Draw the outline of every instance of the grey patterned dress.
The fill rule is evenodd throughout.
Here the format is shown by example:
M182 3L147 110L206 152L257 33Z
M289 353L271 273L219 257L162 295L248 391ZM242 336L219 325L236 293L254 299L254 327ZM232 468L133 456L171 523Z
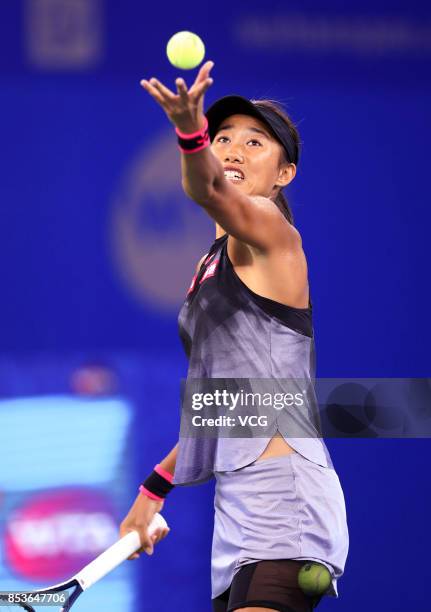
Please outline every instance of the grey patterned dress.
M228 588L236 571L244 564L266 559L314 559L326 564L333 578L328 594L337 596L337 579L343 574L348 548L348 534L344 496L327 448L322 438L305 435L303 430L315 431L319 429L318 411L312 409L297 438L292 436L292 423L279 418L267 437L220 438L180 437L174 483L180 485L196 484L216 477L215 516L212 557L212 597L218 596ZM180 335L189 360L188 379L238 378L243 379L301 379L312 384L315 374L315 355L311 308L298 309L283 305L253 293L237 276L227 254L227 234L215 241L192 283L179 316ZM277 429L296 452L289 455L256 461Z

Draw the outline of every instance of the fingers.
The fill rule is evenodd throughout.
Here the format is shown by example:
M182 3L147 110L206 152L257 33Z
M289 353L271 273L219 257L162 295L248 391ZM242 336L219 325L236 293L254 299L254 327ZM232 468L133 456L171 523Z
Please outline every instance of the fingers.
M189 92L190 94L198 92L198 96L203 93L201 89L202 83L206 83L210 77L209 76L210 72L214 66L214 61L206 61L201 68L194 83ZM214 79L210 79L210 83L204 90L208 89L209 85L211 85Z
M145 552L151 556L154 551L154 546L168 535L170 531L170 527L165 527L161 528L158 528L140 549L127 558L130 560L134 560L140 558L140 553Z
M168 103L175 99L176 95L172 92L159 81L153 78L149 81L142 79L140 83L143 88L164 108L166 108Z
M151 537L153 544L153 545L159 542L161 538L162 534L160 529L156 531Z
M154 551L154 547L152 538L151 537L147 537L143 543L142 550L146 553L151 556L152 555Z
M163 98L155 87L150 83L144 79L140 81L140 83L143 88L160 104L163 106L164 102Z
M158 528L154 534L152 535L153 543L154 544L158 543L159 542L167 536L170 530L167 526L163 528Z
M128 560L133 560L138 559L143 552L145 552L150 555L153 553L153 546L152 539L150 538L143 538L142 536L142 532L140 532L140 537L142 545L140 548L128 557Z
M151 80L150 78L150 83L153 87L159 91L162 96L166 99L166 101L172 100L175 98L175 94L168 88L164 85L157 79L156 78L152 78Z
M195 82L193 86L197 85L208 77L210 72L214 65L214 61L208 61L202 65L196 78Z
M209 88L212 84L213 83L213 79L211 78L207 78L196 86L195 88L194 86L193 93L190 89L190 94L194 101L198 100Z
M195 101L201 97L213 83L213 79L209 78L206 79L194 86L188 91L185 83L183 79L177 78L176 80L177 90L181 100L186 106L189 101L189 97Z
M177 92L173 92L164 85L157 78L152 78L148 81L144 79L141 81L141 85L163 109L172 123L176 125L179 118L183 119L186 117L195 118L196 112L201 114L203 107L203 95L213 83L213 79L208 76L214 65L214 61L207 61L201 68L193 86L188 90L185 82L183 78L179 77L175 80Z
M210 60L211 61L204 62L206 63L202 66L201 70L204 71L204 72L207 77L214 66L214 62Z
M176 81L177 91L180 97L181 101L185 104L187 104L188 100L188 94L187 87L183 79L181 78L177 78Z

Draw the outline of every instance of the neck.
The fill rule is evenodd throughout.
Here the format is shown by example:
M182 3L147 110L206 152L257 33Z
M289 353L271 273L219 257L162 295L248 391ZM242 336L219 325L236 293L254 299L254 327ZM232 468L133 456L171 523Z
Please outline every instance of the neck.
M216 239L217 239L223 236L227 232L217 223L215 224L216 234Z

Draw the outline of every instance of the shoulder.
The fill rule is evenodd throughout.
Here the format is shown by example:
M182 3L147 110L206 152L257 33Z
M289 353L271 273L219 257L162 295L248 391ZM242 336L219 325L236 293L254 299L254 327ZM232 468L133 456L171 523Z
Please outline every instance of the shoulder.
M275 202L269 198L255 195L257 196L248 196L255 206L266 210L266 215L271 218L271 226L277 230L273 232L272 248L279 249L280 247L283 251L286 247L289 251L296 251L302 249L302 240L301 235L297 228L289 222L280 210Z

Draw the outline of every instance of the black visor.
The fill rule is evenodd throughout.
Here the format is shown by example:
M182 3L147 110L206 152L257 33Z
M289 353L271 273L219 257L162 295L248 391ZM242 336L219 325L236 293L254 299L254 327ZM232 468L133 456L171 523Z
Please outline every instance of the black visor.
M270 109L257 106L258 101L253 102L241 96L235 95L230 95L219 99L209 107L205 114L208 120L210 141L212 142L222 121L228 117L235 114L243 114L252 116L260 120L266 125L273 136L285 149L289 162L297 164L299 159L299 153L298 148L292 137L288 126L280 116Z

